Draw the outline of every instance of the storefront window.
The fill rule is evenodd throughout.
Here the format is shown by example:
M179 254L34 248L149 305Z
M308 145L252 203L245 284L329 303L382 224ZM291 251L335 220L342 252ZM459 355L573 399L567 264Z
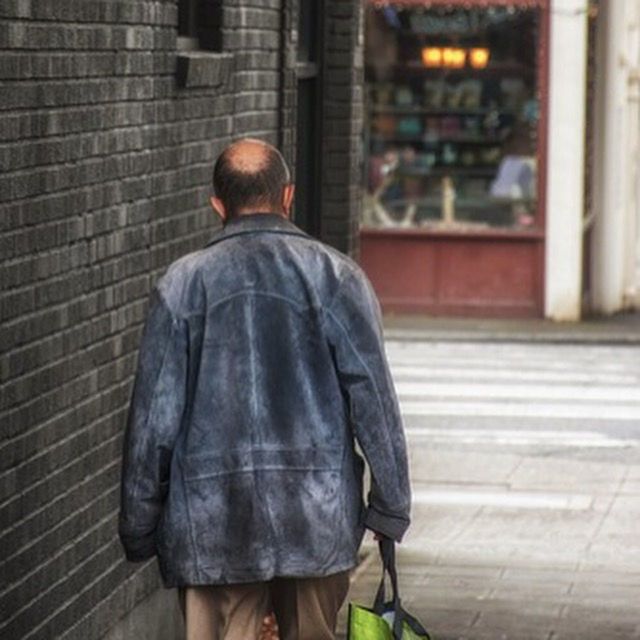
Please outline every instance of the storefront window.
M416 3L370 2L366 13L367 149L366 193L363 224L370 227L479 228L503 227L522 229L537 225L537 134L539 113L537 75L539 11L532 9L503 6L476 8L450 6L426 8Z

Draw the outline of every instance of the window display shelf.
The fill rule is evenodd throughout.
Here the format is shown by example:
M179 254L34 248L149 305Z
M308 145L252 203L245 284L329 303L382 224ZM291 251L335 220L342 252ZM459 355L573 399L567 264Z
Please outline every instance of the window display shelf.
M398 142L422 144L442 144L446 143L469 144L501 144L502 140L500 137L493 137L468 135L446 136L431 136L427 134L419 136L396 134L391 135L379 134L371 134L371 140L377 142Z
M413 114L417 115L440 116L455 116L478 115L478 116L494 114L510 116L516 116L516 112L512 110L483 107L455 108L433 108L409 105L396 105L372 104L369 110L371 114L409 115Z
M519 228L535 223L537 207L536 138L538 108L535 90L537 68L534 48L523 45L522 34L532 43L535 26L535 12L486 11L467 8L432 13L415 8L373 9L370 35L379 45L365 66L368 96L367 105L368 191L364 216L365 224L387 228L432 225L439 219L445 224ZM448 24L454 32L436 30ZM482 52L482 57L473 59L473 52Z
M468 76L470 71L467 67L457 68L448 68L443 71L442 69L425 67L422 63L417 61L398 64L393 67L393 75L398 76L408 75L433 76L439 77L443 75L450 76ZM498 74L504 76L524 77L532 74L536 72L524 66L509 64L494 64L487 67L472 70L474 76L492 76Z
M396 175L400 176L429 177L439 178L449 175L453 175L462 177L493 178L496 172L497 165L492 165L485 168L481 167L462 167L458 166L425 168L427 167L401 167L396 170Z

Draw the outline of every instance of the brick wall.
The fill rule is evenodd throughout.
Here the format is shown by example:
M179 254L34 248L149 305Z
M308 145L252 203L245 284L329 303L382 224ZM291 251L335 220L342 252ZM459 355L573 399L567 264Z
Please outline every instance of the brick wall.
M116 534L121 439L150 287L173 259L204 244L216 224L207 204L211 166L218 152L234 137L251 134L284 146L289 158L295 157L295 93L291 88L291 48L294 44L295 0L224 0L221 54L206 60L178 59L176 48L177 7L174 0L3 0L0 4L0 263L0 637L30 640L38 638L89 639L104 637L117 621L156 591L160 582L155 564L126 564ZM349 102L361 94L358 3L353 0L327 0L327 42L326 73L328 116L325 144L326 240L346 250L354 248L358 208L360 110Z
M326 0L325 13L325 41L323 91L324 99L323 150L323 208L322 239L340 250L357 257L362 197L362 129L364 121L363 94L364 90L363 53L364 34L363 3L340 0Z

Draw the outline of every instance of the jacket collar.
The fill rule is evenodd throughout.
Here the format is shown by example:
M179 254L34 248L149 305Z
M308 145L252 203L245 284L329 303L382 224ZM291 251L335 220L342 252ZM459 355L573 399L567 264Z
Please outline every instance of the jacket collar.
M244 214L236 217L229 221L220 229L211 238L204 246L207 247L229 238L250 233L257 233L262 232L289 235L307 236L308 235L288 219L278 214L255 213L253 214Z

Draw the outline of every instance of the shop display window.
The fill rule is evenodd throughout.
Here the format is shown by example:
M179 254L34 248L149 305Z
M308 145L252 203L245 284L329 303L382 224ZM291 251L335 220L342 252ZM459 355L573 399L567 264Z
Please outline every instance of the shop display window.
M534 228L537 224L537 177L539 100L538 95L538 9L511 6L467 8L458 5L426 7L416 3L370 2L366 10L366 85L367 89L366 162L366 191L363 225L370 228Z

